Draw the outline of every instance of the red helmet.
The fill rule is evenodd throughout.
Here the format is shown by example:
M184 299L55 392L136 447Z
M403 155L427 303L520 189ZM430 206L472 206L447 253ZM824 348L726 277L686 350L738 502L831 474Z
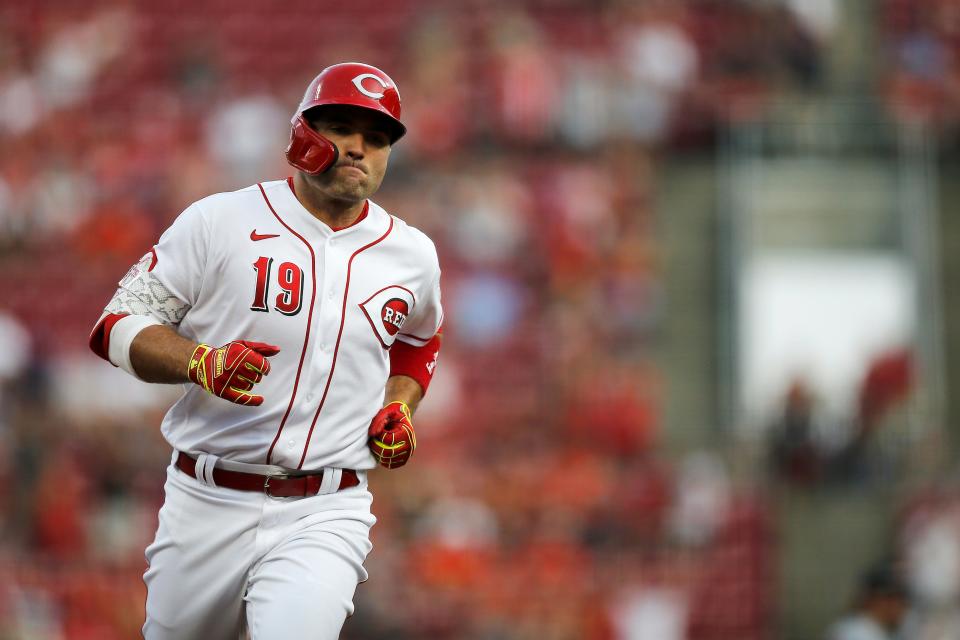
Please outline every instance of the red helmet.
M406 133L406 127L400 122L401 104L398 89L392 79L380 69L366 64L349 62L333 65L323 70L308 86L304 96L292 120L291 139L286 151L288 162L298 169L311 174L319 174L335 164L338 154L337 147L313 129L304 118L304 113L312 108L328 105L348 105L373 110L383 115L390 129L391 143L395 142Z

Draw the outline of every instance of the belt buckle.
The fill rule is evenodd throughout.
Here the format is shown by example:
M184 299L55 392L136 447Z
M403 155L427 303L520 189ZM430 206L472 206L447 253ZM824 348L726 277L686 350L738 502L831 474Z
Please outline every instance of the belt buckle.
M265 477L263 489L265 494L271 497L274 497L270 490L270 483L272 479L281 480L289 479L291 476L285 473L280 473L278 474L274 474L266 475Z

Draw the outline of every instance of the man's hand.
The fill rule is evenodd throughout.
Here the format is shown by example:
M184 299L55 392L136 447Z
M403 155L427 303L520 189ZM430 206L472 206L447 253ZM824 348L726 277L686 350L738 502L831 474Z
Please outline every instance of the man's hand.
M368 446L380 465L389 469L400 467L407 463L416 447L416 439L412 423L410 410L406 403L399 401L395 401L388 404L379 411L372 421L368 430L369 441Z
M263 343L248 341L232 341L218 348L203 344L199 344L194 351L189 362L187 375L190 380L212 394L240 405L259 406L263 401L263 396L250 394L251 389L270 371L270 363L266 358L275 355L281 350L277 347Z

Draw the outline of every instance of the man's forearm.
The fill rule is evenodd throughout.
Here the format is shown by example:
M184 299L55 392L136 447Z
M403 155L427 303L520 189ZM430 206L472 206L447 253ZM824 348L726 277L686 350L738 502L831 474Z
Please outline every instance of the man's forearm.
M161 383L175 383L190 382L187 373L190 359L197 345L193 341L183 337L170 327L162 324L144 328L134 339L130 347L130 361L138 376L146 382Z
M403 375L394 375L389 378L386 385L384 405L397 401L404 402L409 407L411 412L415 412L418 405L423 396L423 392L419 383L411 377Z

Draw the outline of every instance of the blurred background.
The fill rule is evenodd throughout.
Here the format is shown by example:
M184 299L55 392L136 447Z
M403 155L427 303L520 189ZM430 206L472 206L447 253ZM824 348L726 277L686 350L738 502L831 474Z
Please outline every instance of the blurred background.
M409 468L373 473L375 547L344 638L802 640L821 637L882 581L861 577L880 562L895 568L906 639L960 638L959 326L960 215L960 2L953 0L597 0L270 2L6 0L0 11L0 639L106 639L138 637L143 614L143 549L153 537L169 451L157 429L178 388L144 385L96 359L86 347L88 333L124 272L190 202L212 193L291 175L283 157L292 112L310 78L330 63L358 59L384 68L399 84L408 136L397 145L378 202L432 236L441 254L447 327L437 377L416 419L421 447Z

